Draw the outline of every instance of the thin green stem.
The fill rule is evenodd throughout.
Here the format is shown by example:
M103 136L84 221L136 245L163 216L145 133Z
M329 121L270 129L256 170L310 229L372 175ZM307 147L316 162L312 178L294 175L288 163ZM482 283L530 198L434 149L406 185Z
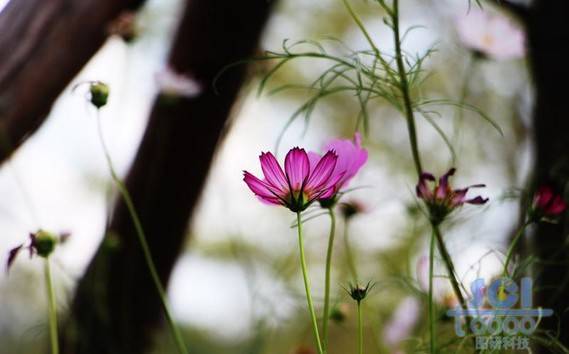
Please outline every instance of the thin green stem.
M344 225L344 248L346 259L347 264L351 274L353 282L357 284L358 282L358 276L355 258L352 251L350 242L349 237L349 222L346 218Z
M435 233L433 232L431 236L430 248L429 257L429 290L428 294L429 310L430 339L430 353L432 354L436 353L436 344L435 327L436 323L435 316L435 306L433 298L433 294L434 264L435 242Z
M515 235L507 251L506 258L504 265L503 272L503 277L509 277L509 275L508 266L510 262L513 255L513 252L516 246L523 235L526 228L531 222L528 221L523 224L518 230Z
M478 61L476 54L471 54L468 61L463 77L459 95L458 100L458 106L456 112L456 116L453 129L453 141L454 145L458 145L460 141L461 137L462 126L464 119L464 110L462 106L465 102L469 94L468 89ZM452 164L455 165L456 161L452 161Z
M417 174L420 175L423 171L418 147L414 113L406 70L403 59L403 55L401 47L401 43L399 23L399 9L398 0L393 0L392 19L395 48L395 56L399 78L400 90L403 97L403 101L407 125L413 158Z
M301 213L297 211L297 220L298 236L300 255L301 268L302 272L308 307L310 313L313 332L318 351L319 354L324 354L325 352L322 345L318 329L317 319L314 307L310 289L310 283L307 272L307 268L305 256L304 245L302 231L302 226Z
M381 54L381 53L371 37L369 33L361 20L350 5L349 0L342 0L344 5L348 11L350 15L359 28L374 52L376 57L380 62L388 76L392 79L394 79L392 71L390 65L385 60Z
M439 227L436 225L432 226L437 243L438 249L447 270L452 287L455 294L462 308L466 310L467 308L466 302L460 288L453 262L444 243Z
M331 274L331 268L333 252L333 248L335 235L335 231L336 219L335 214L333 208L329 208L328 211L329 212L331 225L330 226L330 233L328 243L326 262L325 277L325 290L324 305L323 322L322 333L324 350L327 350L328 344L328 328L330 313L330 296Z
M126 186L119 177L114 168L111 157L103 136L99 110L97 110L97 125L99 138L107 163L111 176L124 201L134 225L137 237L143 253L143 255L153 282L160 298L166 318L175 341L175 344L180 354L187 354L188 352L182 337L181 333L174 320L167 300L166 292L159 277L140 219L135 209L134 204Z
M362 310L361 301L358 301L357 304L358 327L358 354L363 354L363 337L364 339L363 331L363 327Z
M48 299L48 310L49 330L50 336L51 354L59 354L58 332L57 310L54 287L53 286L50 266L50 262L49 258L45 258L44 267L44 272L46 288Z
M447 270L447 271L451 285L456 296L462 309L467 310L467 304L463 295L460 288L460 284L450 255L442 238L442 234L441 233L438 225L432 224L433 232L437 242L438 249ZM466 324L467 328L470 328L470 319L468 316L466 319ZM474 348L476 348L476 339L474 336L472 337ZM478 348L474 350L478 353Z

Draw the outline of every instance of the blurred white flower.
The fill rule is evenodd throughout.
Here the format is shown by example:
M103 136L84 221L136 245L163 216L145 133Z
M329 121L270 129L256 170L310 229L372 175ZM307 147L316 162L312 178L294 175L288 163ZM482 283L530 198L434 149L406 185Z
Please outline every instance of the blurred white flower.
M473 7L468 13L456 19L456 26L459 38L465 46L490 58L497 60L505 60L521 58L525 55L525 36L523 31L509 19L504 16L496 14L490 14L481 9Z
M158 89L160 93L169 96L190 98L199 95L202 91L202 87L198 82L189 76L176 72L172 67L167 67L161 71L156 73L155 78Z
M393 350L397 350L401 342L408 339L419 319L421 307L419 301L414 297L410 296L403 299L384 328L383 337L384 343Z

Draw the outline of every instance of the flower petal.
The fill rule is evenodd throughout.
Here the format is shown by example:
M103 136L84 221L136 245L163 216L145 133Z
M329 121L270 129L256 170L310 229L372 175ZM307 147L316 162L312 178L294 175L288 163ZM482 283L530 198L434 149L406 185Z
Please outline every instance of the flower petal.
M261 198L265 202L272 204L280 204L285 205L283 198L283 195L277 194L281 191L276 190L266 182L259 179L250 173L244 170L244 181L248 186L254 194Z
M334 174L344 173L344 177L339 182L339 187L345 186L357 173L367 160L369 152L361 147L361 134L356 133L353 140L341 139L337 139L333 140L326 146L326 150L334 150L338 156L338 161L335 169Z
M316 166L320 161L322 157L321 155L315 152L311 151L310 151L307 153L308 157L310 166L310 171L313 172Z
M269 184L276 188L280 191L284 193L288 190L288 183L285 175L281 167L276 159L272 153L268 152L269 153L262 153L259 158L260 158L261 167L266 180Z
M546 213L550 215L558 215L562 213L566 210L567 206L563 199L559 196L556 196L550 204L546 210Z
M419 176L419 181L416 187L416 193L419 198L426 200L428 200L432 199L433 195L427 184L427 180L432 182L436 180L434 176L433 175L429 173L424 172Z
M436 189L435 192L435 197L438 199L442 199L446 198L450 191L450 187L448 181L449 177L453 175L455 175L454 174L456 170L455 168L451 168L448 172L439 178L439 184Z
M7 261L6 269L7 273L11 267L17 256L21 250L23 246L23 244L20 244L20 245L10 250L9 253Z
M334 172L326 183L322 188L323 192L322 193L317 199L328 199L338 192L342 185L341 186L341 181L342 181L344 177L344 173L337 174Z
M296 147L289 151L285 159L285 170L287 179L292 190L291 192L297 191L301 189L305 183L309 175L310 171L310 165L309 160L307 155L306 150Z
M310 176L307 181L304 190L308 193L313 190L317 190L324 186L331 176L335 168L337 162L338 156L332 151L328 151L320 160L313 170L311 170Z
M453 191L451 200L450 201L450 205L452 208L457 207L461 205L465 202L467 191L468 193L468 188L463 188L465 189L458 189L454 191Z
M477 197L467 200L464 201L464 203L472 204L477 205L485 204L489 200L488 198L484 198L480 196L477 196Z
M548 206L550 202L553 197L553 190L548 186L541 186L537 192L534 198L534 205L539 208L544 209Z

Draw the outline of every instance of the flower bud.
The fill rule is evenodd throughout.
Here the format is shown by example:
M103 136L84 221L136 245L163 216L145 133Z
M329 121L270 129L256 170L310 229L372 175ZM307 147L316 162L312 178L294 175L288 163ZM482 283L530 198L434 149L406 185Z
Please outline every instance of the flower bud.
M548 186L543 186L535 193L532 205L528 213L531 221L538 222L543 220L548 221L554 221L564 213L567 208L567 204L560 195L554 193L553 189Z
M37 254L41 257L47 258L53 251L58 241L56 236L50 233L43 230L39 230L34 234L30 235L31 239L31 246Z
M370 283L372 282L369 282L364 286L358 284L352 285L350 284L348 291L349 294L352 298L353 299L359 303L366 298L369 292L374 286L375 285Z
M325 199L320 199L319 202L321 208L325 209L329 209L333 208L336 204L337 200L337 196L335 194L333 197Z
M354 200L346 202L340 204L340 211L345 219L350 219L355 216L359 214L364 213L366 210L365 206L361 203L361 202Z
M109 89L108 85L102 82L98 81L90 84L90 89L89 87L90 95L90 102L98 109L99 109L107 104L109 93Z

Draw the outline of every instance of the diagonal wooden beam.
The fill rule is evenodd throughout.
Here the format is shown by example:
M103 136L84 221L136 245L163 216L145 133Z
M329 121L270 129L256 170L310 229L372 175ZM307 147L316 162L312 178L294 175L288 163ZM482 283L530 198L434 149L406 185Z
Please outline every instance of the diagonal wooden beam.
M273 1L261 0L238 1L216 0L189 0L169 57L169 65L178 72L191 76L201 85L203 91L194 98L179 98L175 101L156 99L147 128L136 158L126 182L141 220L162 281L166 284L176 259L184 244L188 220L198 200L216 149L227 127L228 119L241 87L246 79L246 66L240 66L226 72L217 82L217 92L213 87L213 80L226 66L254 55L261 34L270 12ZM118 201L109 230L121 240L119 248L109 248L103 243L78 287L67 334L64 340L65 353L145 353L151 342L151 335L161 320L161 306L142 257L131 219L124 204Z
M0 14L0 163L4 160L32 134L33 134L46 118L54 102L59 95L102 45L108 36L107 25L123 11L137 8L144 0L12 0Z

